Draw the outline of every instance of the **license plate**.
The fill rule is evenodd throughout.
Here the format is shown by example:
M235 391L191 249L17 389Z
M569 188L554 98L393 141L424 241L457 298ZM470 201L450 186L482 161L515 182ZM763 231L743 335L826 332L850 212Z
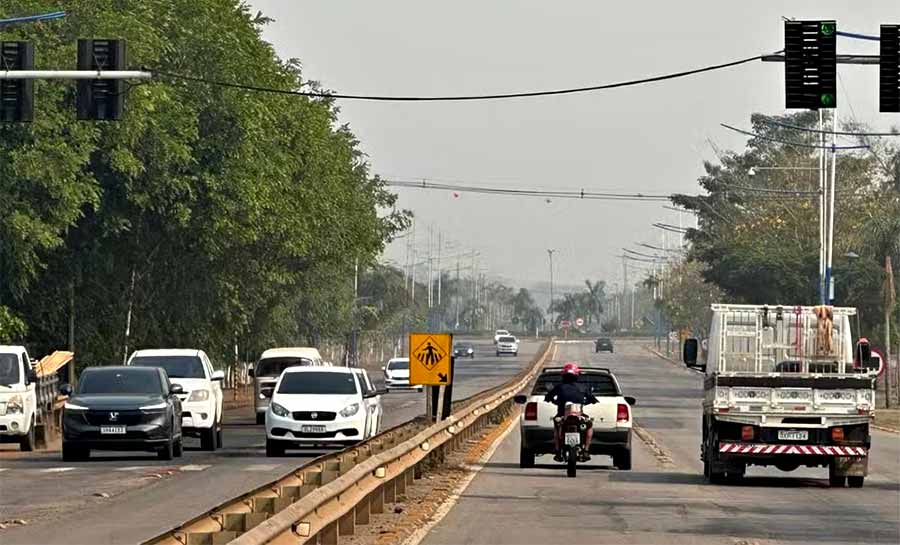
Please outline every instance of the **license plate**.
M326 427L323 425L302 425L301 428L301 432L306 433L323 433L326 431Z
M779 430L778 435L778 439L780 440L803 441L808 440L808 431L783 430Z
M581 440L580 433L565 433L565 438L564 436L566 446L576 446L580 444Z
M126 426L102 426L100 429L101 434L126 434Z

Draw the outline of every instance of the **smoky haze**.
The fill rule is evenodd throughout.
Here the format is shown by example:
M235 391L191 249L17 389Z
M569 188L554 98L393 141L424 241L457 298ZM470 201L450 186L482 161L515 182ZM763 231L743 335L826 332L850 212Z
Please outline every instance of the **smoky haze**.
M252 0L250 6L275 19L263 32L282 58L299 57L306 77L338 92L395 95L479 94L593 85L690 69L776 51L784 45L782 16L803 19L835 18L841 30L877 35L881 23L900 23L900 1L837 1L745 2L714 0L605 2L461 1L442 3L405 0L388 2ZM492 102L438 103L382 103L339 101L341 121L351 126L376 173L388 179L445 181L516 188L605 190L654 193L696 193L703 160L716 160L707 138L723 149L742 149L746 139L718 126L723 122L747 129L751 112L776 114L784 112L782 64L758 62L678 80L586 94ZM480 251L479 264L490 274L527 287L548 280L547 248L555 248L556 277L559 284L579 284L586 278L622 282L621 247L642 243L675 245L677 236L651 227L654 222L689 225L692 219L663 208L660 203L583 201L440 192L400 188L399 206L415 212L420 255L427 250L429 226L457 245L444 255L472 249ZM878 68L840 65L839 116L849 116L886 129L897 117L877 113ZM838 52L878 54L877 43L838 38ZM390 245L384 257L402 264L405 259L405 240ZM442 266L455 268L455 259L445 259Z

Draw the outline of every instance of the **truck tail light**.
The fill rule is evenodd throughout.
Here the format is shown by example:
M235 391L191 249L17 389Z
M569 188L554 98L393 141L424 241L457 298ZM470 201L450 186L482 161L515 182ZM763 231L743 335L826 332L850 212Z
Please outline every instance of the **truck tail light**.
M755 435L755 431L753 426L742 426L741 433L741 437L742 441L752 441Z
M831 431L831 437L833 441L839 442L844 440L844 431L842 427L834 427Z
M630 418L629 409L627 404L621 403L617 405L617 414L616 418L617 422L628 422Z
M525 405L524 418L526 420L533 420L531 421L537 420L537 415L538 411L536 402L530 402Z

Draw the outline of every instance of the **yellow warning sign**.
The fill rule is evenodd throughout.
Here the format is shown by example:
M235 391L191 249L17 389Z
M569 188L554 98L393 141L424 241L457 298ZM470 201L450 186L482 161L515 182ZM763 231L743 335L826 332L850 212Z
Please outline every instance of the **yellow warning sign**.
M451 383L451 354L452 334L424 333L411 333L409 337L410 357L410 385L447 385Z

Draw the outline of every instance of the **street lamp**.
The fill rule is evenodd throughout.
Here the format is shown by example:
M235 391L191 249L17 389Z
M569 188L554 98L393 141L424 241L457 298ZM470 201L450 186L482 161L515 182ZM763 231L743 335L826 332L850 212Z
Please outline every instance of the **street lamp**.
M553 254L558 250L552 249L548 249L547 252L548 252L550 272L550 304L548 309L548 313L551 319L551 328L555 327L555 321L551 318L553 318L553 304L554 300L553 279Z

